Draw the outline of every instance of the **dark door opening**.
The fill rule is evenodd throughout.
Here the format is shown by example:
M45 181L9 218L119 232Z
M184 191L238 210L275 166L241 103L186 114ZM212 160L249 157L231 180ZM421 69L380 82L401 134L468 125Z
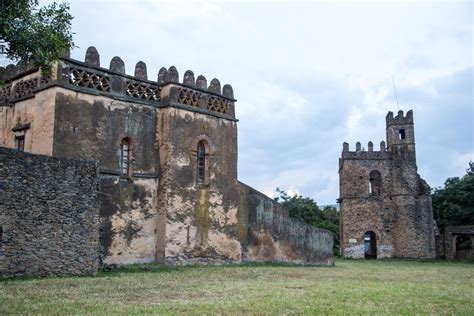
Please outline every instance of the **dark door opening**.
M365 259L376 259L377 257L376 235L373 231L367 231L364 235L364 253Z
M459 235L456 237L455 244L455 250L454 259L461 260L468 259L472 257L472 251L473 247L471 237L470 235Z

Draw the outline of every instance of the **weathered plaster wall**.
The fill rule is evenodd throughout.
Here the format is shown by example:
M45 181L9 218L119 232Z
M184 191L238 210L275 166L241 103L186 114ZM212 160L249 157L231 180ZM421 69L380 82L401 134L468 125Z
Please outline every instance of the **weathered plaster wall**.
M333 265L333 243L334 237L331 232L313 227L293 218L289 217L288 212L283 206L265 195L244 184L238 183L241 195L241 202L239 208L239 226L238 235L242 243L242 260L249 262L279 262L308 263L326 265Z
M157 112L155 107L115 100L111 98L70 91L60 87L56 99L54 148L53 155L62 157L93 159L99 161L100 169L100 206L101 226L100 231L101 259L104 264L123 264L154 261L156 257L156 238L158 231L157 199L158 195L158 150L156 128L156 120ZM126 137L131 140L132 158L132 177L122 176L120 170L121 140Z
M133 183L126 179L121 179L116 176L100 176L100 187L101 233L100 241L101 249L101 259L104 264L124 264L150 262L155 261L156 249L157 214L156 208L158 183L157 179L134 179Z
M237 167L237 133L236 122L172 107L164 107L159 110L159 134L161 169L159 207L166 212L166 233L159 251L166 260L197 261L212 262L221 261L241 261L241 246L236 236L238 207L240 202L236 179ZM196 155L197 145L200 140L205 140L209 147L208 159L209 181L208 185L198 185L197 180L197 159Z
M0 148L0 225L3 231L0 244L0 274L7 276L29 275L86 274L95 274L98 266L98 255L99 221L97 191L97 164L92 162L64 159L18 152L10 149Z
M287 211L278 203L249 187L237 182L237 129L235 121L194 112L186 109L162 105L159 110L158 131L161 170L159 200L159 210L165 210L166 218L166 226L162 244L157 247L166 262L211 262L274 261L302 263L333 264L333 236L330 232L315 228L290 218ZM202 139L208 144L208 162L209 182L205 184L197 184L197 145Z
M134 173L156 173L158 160L155 130L156 126L156 108L130 102L119 101L109 98L70 91L60 87L56 97L55 130L53 156L65 156L73 158L89 157L91 159L99 161L101 169L105 169L118 172L120 164L120 144L123 138L128 137L132 140L133 168Z
M50 88L36 93L33 97L19 101L8 106L0 106L0 146L11 148L15 148L15 133L11 130L18 126L30 124L30 128L26 129L25 140L25 151L38 154L52 155L53 147L54 122L55 110L55 98L56 88Z

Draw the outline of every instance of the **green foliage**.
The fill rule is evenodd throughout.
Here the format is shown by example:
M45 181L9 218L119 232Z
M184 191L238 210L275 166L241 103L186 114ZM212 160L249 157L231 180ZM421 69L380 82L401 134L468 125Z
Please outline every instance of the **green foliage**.
M290 197L285 191L276 188L276 191L279 195L275 200L285 206L289 211L289 215L294 218L301 220L307 224L333 232L335 236L335 253L338 253L339 241L339 212L334 206L325 206L321 209L313 199L296 194Z
M467 225L474 225L474 162L470 161L467 173L462 178L456 177L449 178L445 181L444 187L433 189L432 198L435 221L442 232L446 226Z
M74 44L72 39L71 24L72 17L69 12L69 4L65 3L58 4L54 3L47 6L39 7L38 0L2 0L0 6L0 39L7 43L6 51L7 57L13 60L20 60L24 63L32 63L36 66L41 67L45 75L49 74L51 70L51 63L65 54Z

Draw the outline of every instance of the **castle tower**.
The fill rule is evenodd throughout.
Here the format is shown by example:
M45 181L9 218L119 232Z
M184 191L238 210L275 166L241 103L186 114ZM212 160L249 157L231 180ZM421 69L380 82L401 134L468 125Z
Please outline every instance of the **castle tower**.
M340 230L341 244L341 253L344 257L357 258L377 258L394 257L417 258L431 258L435 257L434 248L434 226L430 187L417 173L414 128L413 113L410 109L405 116L401 110L394 118L392 111L386 115L386 141L380 142L380 151L374 151L372 141L368 145L368 151L361 150L361 145L357 142L355 151L350 151L348 143L344 143L341 157L339 161L341 226Z
M386 117L386 131L387 147L395 156L400 158L398 162L403 163L416 165L415 142L414 131L413 114L412 109L406 113L406 116L403 115L403 111L399 111L396 117L394 117L392 112L389 112Z
M162 91L162 100L159 106L158 123L158 135L161 177L157 208L166 215L166 226L159 230L162 234L158 237L157 254L159 258L176 258L184 255L191 258L206 258L211 254L216 260L241 260L241 245L237 237L220 233L223 229L229 229L236 224L227 218L237 214L240 200L238 195L237 168L237 120L235 119L233 90L229 84L222 87L217 78L211 80L208 87L207 79L201 75L194 79L194 73L189 70L185 72L183 85L177 83L177 79L172 81L173 76L178 77L177 70L173 67L167 70L162 68L159 74L164 80L165 86Z

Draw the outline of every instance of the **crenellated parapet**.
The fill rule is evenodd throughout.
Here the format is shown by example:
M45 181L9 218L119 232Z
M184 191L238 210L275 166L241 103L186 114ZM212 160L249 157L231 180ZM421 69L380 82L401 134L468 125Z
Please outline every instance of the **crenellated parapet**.
M394 116L393 112L389 111L386 117L386 126L399 125L413 124L413 111L411 110L408 111L404 117L404 115L402 110L400 110L394 118Z
M384 140L380 142L380 148L377 152L373 150L373 143L369 140L367 147L367 151L362 147L360 142L355 143L355 151L350 151L349 144L346 142L343 143L342 159L390 159L390 154L387 150Z
M235 101L232 86L228 84L224 85L222 89L220 81L216 78L211 80L209 86L205 77L201 74L195 79L194 73L188 69L184 74L182 83L179 83L179 75L177 69L172 65L168 70L161 68L158 74L158 82L162 85L173 85L168 89L164 89L162 95L164 94L163 105L170 105L177 106L182 105L191 107L200 112L208 112L213 115L224 116L230 118L235 118L235 112L234 105Z
M215 78L211 80L209 86L205 77L200 75L195 79L193 71L187 70L184 74L182 82L180 82L178 71L174 65L167 69L163 67L159 70L156 81L149 80L146 63L139 61L135 66L134 75L127 75L125 64L121 58L117 56L113 57L108 68L101 67L100 55L95 47L89 47L86 52L84 62L65 57L61 58L54 68L51 78L42 78L40 72L37 68L29 68L24 65L10 65L5 68L0 68L0 80L5 82L0 88L0 105L11 104L23 99L33 97L35 93L51 86L59 86L85 93L97 95L102 95L126 101L132 101L158 107L175 106L202 113L229 119L235 119L235 101L232 87L227 84L222 87L220 81Z

